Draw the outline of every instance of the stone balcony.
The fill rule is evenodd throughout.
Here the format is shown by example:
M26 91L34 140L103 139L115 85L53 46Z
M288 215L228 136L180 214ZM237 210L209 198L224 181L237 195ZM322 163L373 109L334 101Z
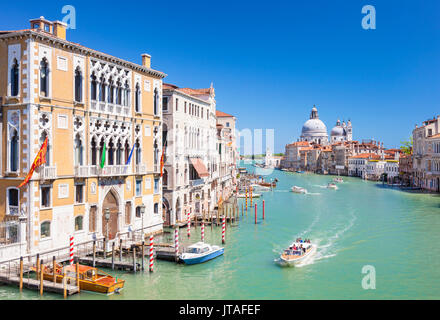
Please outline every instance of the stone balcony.
M147 168L146 164L136 164L135 167L135 174L146 174L147 172Z
M57 171L56 166L47 166L45 165L39 168L39 176L40 180L49 180L56 179L57 175Z

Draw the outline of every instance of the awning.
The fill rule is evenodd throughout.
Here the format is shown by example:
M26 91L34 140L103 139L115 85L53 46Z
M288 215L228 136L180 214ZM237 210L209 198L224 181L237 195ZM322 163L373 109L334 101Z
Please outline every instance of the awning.
M191 162L198 174L200 178L207 177L209 176L209 172L208 172L206 167L201 159L197 158L190 158Z

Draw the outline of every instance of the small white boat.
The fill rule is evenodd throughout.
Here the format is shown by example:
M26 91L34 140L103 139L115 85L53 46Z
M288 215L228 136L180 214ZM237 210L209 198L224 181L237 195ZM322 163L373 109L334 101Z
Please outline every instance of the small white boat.
M333 181L338 183L342 183L343 181L343 179L339 177L335 178L334 177Z
M252 192L252 198L260 198L261 196L261 194L255 193ZM237 196L237 198L246 198L246 194L244 193L239 193ZM250 198L250 194L248 191L247 197Z
M329 183L327 186L328 189L338 190L338 189L337 185L333 183Z
M188 265L202 263L215 258L224 254L224 248L219 246L214 245L212 246L203 242L197 242L187 248L186 252L179 255L179 259Z
M283 252L278 260L276 260L280 265L287 266L294 266L303 263L311 257L316 251L317 247L315 244L298 241L292 243L290 247Z
M297 186L293 186L291 189L291 191L295 193L306 194L307 192L308 191L304 188Z

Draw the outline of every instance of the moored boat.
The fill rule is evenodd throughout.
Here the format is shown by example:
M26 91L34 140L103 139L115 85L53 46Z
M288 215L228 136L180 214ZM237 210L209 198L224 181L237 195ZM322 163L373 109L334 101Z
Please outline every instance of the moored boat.
M214 245L212 246L203 242L197 242L187 248L187 251L179 255L179 259L188 265L202 263L215 258L224 254L224 248L219 246Z
M80 289L83 290L107 294L111 294L115 292L118 292L123 289L126 280L118 279L94 267L83 265L78 265L79 275L79 281ZM64 271L66 276L66 282L69 283L75 284L76 280L76 265L69 265L64 267L57 263L55 267L56 283L62 283L64 276ZM53 281L54 275L52 265L48 266L44 266L43 275L43 279L46 280ZM35 272L35 267L30 268Z
M280 257L278 261L281 265L290 266L294 266L302 263L309 259L316 251L317 248L316 245L311 243L310 240L306 241L300 239L296 239L298 240L294 242L289 246L289 248L284 250Z
M304 188L297 186L293 186L291 189L292 192L297 193L306 194L307 192L308 191Z

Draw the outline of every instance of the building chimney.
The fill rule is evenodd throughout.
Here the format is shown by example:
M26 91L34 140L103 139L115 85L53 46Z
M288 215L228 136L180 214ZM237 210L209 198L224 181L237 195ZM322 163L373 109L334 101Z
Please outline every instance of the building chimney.
M142 53L142 66L149 68L151 67L151 56L148 54L144 53L143 55Z
M54 29L54 35L59 38L65 40L66 40L66 32L67 24L63 22L59 21L55 21L54 23L53 21Z

